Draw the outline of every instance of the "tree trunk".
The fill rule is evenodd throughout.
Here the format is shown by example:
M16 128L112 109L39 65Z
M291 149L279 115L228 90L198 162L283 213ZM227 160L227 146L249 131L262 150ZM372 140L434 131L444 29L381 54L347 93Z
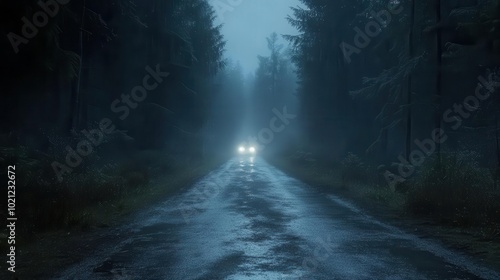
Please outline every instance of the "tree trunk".
M407 121L406 128L406 158L409 163L410 161L411 146L412 128L412 73L410 73L408 79L407 84L408 82L407 89L407 118L406 123ZM410 21L410 28L408 36L408 44L409 44L408 48L409 60L413 59L414 54L413 39L413 35L415 16L415 0L411 0Z
M442 115L441 111L442 95L442 30L439 26L441 22L441 0L436 0L436 24L438 27L436 31L436 46L437 64L436 83L435 106L435 128L439 130L442 129ZM436 151L438 163L439 167L441 164L441 144L436 142Z
M497 166L496 170L494 172L494 177L493 175L494 183L494 188L496 191L497 187L498 175L499 175L500 171L500 142L499 131L500 127L499 126L499 122L498 113L495 113L495 134L496 146Z
M75 93L75 98L74 103L75 101L74 110L73 129L78 130L81 124L81 98L82 100L81 93L81 82L82 78L83 60L83 34L85 17L86 7L86 0L84 0L82 6L81 23L80 27L79 40L79 50L80 60L77 79Z

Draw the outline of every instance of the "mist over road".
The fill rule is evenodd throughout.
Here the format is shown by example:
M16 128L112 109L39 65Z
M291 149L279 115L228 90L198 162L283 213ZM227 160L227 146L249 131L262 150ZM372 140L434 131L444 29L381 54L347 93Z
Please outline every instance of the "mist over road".
M482 266L476 261L460 253L451 251L428 239L423 239L376 220L350 204L335 196L323 194L288 176L267 163L262 159L234 158L215 170L186 191L134 217L133 222L109 233L117 236L114 243L101 248L97 254L57 275L56 279L500 279L499 274Z

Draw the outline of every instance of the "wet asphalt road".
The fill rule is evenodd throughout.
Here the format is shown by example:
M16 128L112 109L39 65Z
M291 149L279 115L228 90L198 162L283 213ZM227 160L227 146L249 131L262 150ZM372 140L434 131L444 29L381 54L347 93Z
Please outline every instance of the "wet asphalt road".
M334 196L322 194L278 170L261 159L235 158L211 173L186 191L136 216L133 222L108 234L117 234L116 242L100 248L97 254L59 274L55 279L500 279L499 274L482 266L478 261L444 248L436 242L420 238L372 218L348 203Z

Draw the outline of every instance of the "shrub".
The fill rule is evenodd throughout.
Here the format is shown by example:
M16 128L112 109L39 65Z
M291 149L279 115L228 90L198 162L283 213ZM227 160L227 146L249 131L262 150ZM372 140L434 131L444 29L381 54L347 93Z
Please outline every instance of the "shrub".
M368 178L368 168L356 154L349 153L345 159L341 163L341 167L342 181L343 183L356 182L365 182Z
M433 216L443 222L450 222L460 226L469 226L482 224L487 220L485 216L493 208L495 203L492 199L494 194L493 181L489 173L480 167L477 160L477 154L469 152L462 152L451 154L443 154L440 164L436 157L429 159L427 164L422 169L413 181L408 195L407 204L408 210L413 214Z

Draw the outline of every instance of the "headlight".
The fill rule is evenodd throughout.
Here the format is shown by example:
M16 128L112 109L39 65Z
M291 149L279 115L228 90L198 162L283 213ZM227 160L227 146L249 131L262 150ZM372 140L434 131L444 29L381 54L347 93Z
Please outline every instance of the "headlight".
M250 147L249 150L250 153L255 153L256 152L256 148L254 147Z
M245 147L241 146L238 148L239 153L245 153L246 150Z

